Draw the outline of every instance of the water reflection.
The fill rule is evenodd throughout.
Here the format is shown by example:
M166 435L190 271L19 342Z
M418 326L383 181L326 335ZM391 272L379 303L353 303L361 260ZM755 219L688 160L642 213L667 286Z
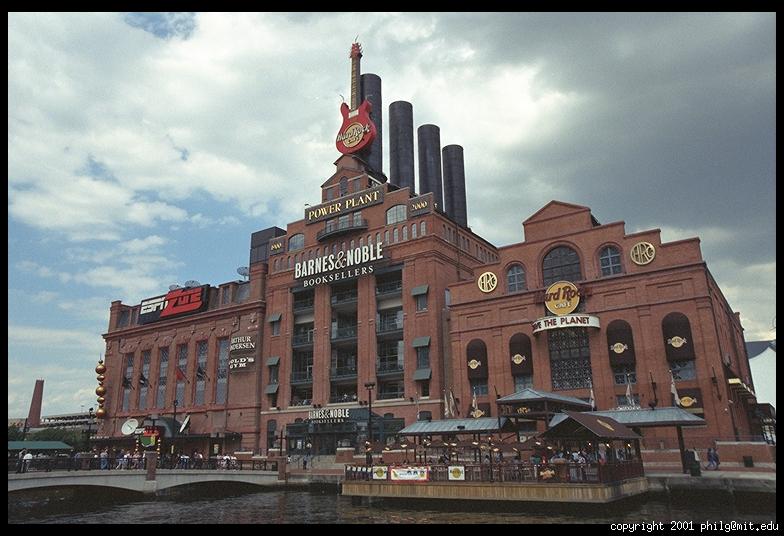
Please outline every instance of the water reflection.
M374 523L397 524L452 523L596 523L685 520L704 521L748 521L759 523L775 520L775 495L733 497L727 493L711 493L651 494L610 505L517 504L505 503L463 502L383 501L367 506L352 504L351 499L337 495L334 487L317 490L312 489L259 491L256 487L231 485L219 486L213 484L174 490L168 495L152 498L113 490L92 488L66 488L9 494L8 523L171 523L184 524L207 523L251 523L255 524L316 523L333 524Z

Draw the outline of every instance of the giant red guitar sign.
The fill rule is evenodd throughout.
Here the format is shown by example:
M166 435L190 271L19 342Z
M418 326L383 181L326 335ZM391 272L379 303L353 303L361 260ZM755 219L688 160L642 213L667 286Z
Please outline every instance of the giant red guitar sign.
M346 154L352 154L368 146L374 139L377 133L376 127L370 117L371 103L366 99L359 105L359 91L360 59L362 55L360 43L353 43L350 56L351 60L351 108L345 102L341 104L340 110L343 117L343 122L336 138L336 146L339 152Z

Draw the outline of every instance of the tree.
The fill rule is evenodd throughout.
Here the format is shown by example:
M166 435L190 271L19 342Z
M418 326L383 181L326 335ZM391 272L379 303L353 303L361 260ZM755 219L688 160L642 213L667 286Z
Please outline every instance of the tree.
M8 425L8 441L21 441L23 434L22 429L18 424Z

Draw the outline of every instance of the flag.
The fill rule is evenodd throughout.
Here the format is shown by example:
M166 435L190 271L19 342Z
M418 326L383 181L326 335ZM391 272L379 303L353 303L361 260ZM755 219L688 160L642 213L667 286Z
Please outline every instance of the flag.
M674 397L674 401L675 405L680 407L681 405L680 398L677 391L674 379L674 377L671 370L670 369L671 381L671 392Z
M592 382L590 385L590 395L589 402L593 411L597 410L596 409L594 392L592 386Z
M450 417L450 406L448 396L446 390L444 390L444 417L445 419Z
M130 388L132 389L133 387L130 379L126 377L123 377L122 380L122 384L123 388Z
M459 409L457 406L454 395L452 390L451 388L449 393L450 397L450 412L453 418L456 415L460 415Z
M626 393L627 405L630 406L634 406L635 404L632 394L631 388L631 384L628 373L626 375L626 380L627 386Z
M176 377L177 381L187 381L186 375L185 374L180 367L175 367L175 369Z
M147 378L145 377L143 373L141 373L139 379L139 385L142 386L148 386L149 383Z
M206 371L199 365L197 368L196 375L197 379L201 380L205 380L208 379L207 376Z

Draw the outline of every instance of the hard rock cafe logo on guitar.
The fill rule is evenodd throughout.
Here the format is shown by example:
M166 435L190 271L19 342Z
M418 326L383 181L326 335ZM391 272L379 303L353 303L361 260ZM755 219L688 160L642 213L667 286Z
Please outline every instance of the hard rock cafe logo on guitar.
M377 133L376 127L370 117L372 104L366 99L360 103L359 87L361 48L359 43L353 43L350 56L351 60L351 105L342 102L340 109L343 118L343 122L336 138L336 146L339 152L346 154L351 154L359 151L371 144Z

